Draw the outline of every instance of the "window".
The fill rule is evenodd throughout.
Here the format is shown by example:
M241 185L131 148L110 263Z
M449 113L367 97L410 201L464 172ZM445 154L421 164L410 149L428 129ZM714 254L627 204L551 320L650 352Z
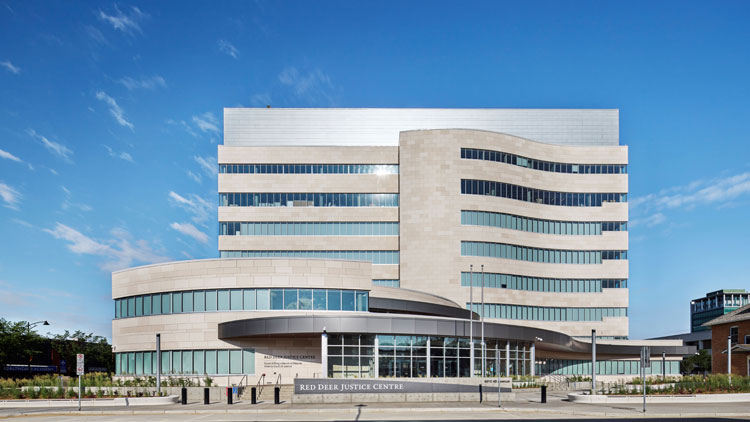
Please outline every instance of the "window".
M729 328L729 335L731 343L733 344L738 343L739 335L739 328L738 326L734 326Z
M590 193L581 193L551 192L498 182L490 181L462 179L461 188L461 194L488 195L507 198L529 202L534 202L548 205L569 206L601 206L603 201L618 202L627 202L627 193L608 193L604 194Z

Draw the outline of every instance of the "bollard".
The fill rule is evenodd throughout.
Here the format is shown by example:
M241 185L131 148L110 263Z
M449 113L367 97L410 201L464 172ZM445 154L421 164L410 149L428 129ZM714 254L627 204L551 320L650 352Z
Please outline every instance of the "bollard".
M275 387L274 390L274 404L280 404L280 387Z
M187 403L187 389L186 387L182 387L181 392L181 403L182 405L186 405Z
M232 389L231 387L227 387L226 389L227 399L227 404L231 405L233 403L232 399L233 399Z
M209 396L210 398L209 388L204 388L204 404L207 405L209 404Z
M257 404L257 388L255 387L251 387L251 404Z
M482 384L479 384L479 402L482 403L483 401L483 388Z
M547 395L547 387L546 385L542 385L541 388L541 403L546 403L547 401L546 397Z

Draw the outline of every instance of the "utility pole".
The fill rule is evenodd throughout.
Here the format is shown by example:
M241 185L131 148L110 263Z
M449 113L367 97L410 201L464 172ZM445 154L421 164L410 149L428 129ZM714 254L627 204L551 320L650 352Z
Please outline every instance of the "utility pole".
M485 368L486 364L485 359L486 351L484 333L485 306L484 297L484 286L485 284L483 264L481 266L481 302L482 302L480 318L481 318L481 339L482 359L482 363L481 374L483 379L485 376Z
M160 396L161 378L161 361L160 338L160 334L156 334L156 353L157 363L156 382L157 396Z
M592 329L591 339L592 347L592 371L591 369L592 377L592 394L595 395L596 393L596 365L597 367L596 358L596 330Z

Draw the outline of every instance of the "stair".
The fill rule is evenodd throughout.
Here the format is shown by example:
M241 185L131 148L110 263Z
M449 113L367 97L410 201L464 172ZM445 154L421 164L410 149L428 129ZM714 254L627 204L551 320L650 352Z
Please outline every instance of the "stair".
M267 384L257 388L260 390L257 399L257 403L267 403L274 404L274 388L278 385L272 384ZM280 402L283 403L287 403L291 402L291 398L293 393L294 387L292 384L280 384ZM251 388L249 385L243 392L239 399L245 403L251 403Z

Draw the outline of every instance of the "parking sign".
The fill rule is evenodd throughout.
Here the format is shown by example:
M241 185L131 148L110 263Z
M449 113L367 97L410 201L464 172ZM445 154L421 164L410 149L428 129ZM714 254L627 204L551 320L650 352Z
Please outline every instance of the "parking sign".
M77 354L77 363L76 374L80 376L84 374L84 354Z

